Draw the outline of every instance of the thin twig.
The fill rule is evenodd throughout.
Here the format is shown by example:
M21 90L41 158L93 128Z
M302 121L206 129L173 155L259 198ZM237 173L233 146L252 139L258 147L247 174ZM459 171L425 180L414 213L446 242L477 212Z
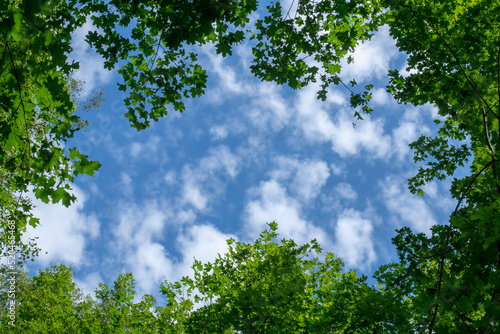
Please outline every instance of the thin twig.
M161 35L158 39L158 41L155 55L153 59L151 64L151 68L149 68L149 72L150 71L152 70L157 58L159 51L159 50L161 43L162 39L161 41Z
M291 12L292 7L294 4L295 0L292 0L292 3L290 5L286 15L285 16L285 20L287 17L291 19L290 15L289 17L290 10ZM300 3L301 0L298 1L297 9L298 11L298 5L299 7Z

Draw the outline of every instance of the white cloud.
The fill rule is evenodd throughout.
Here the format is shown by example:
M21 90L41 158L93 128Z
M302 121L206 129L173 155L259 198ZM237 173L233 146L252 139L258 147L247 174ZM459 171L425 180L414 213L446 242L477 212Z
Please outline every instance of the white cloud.
M215 140L219 140L224 139L227 137L228 133L228 131L226 127L222 126L218 125L220 126L214 126L210 128L210 134L212 134L212 138Z
M164 181L169 185L174 185L172 184L176 183L176 174L175 176L176 172L171 170L166 173L164 177Z
M347 105L347 100L345 95L343 94L338 90L329 90L327 96L327 98L325 102L330 103L334 105L340 106L344 106Z
M325 246L329 243L326 235L322 229L308 222L301 217L301 206L295 199L291 198L286 194L286 190L275 180L262 182L258 188L251 189L250 193L254 199L249 201L245 208L245 218L246 230L250 237L255 237L265 229L267 228L266 222L277 221L279 228L279 233L284 237L293 239L298 243L304 243L308 242L312 239L316 238L321 245Z
M132 157L136 158L140 153L142 149L142 145L141 144L137 142L133 142L131 145L130 149Z
M206 171L210 171L212 172L221 169L227 172L231 178L237 176L239 165L239 158L231 152L227 146L223 145L211 150L210 151L210 155L202 159L200 163L200 168Z
M127 196L131 196L133 194L133 190L132 179L127 173L123 172L121 172L121 174L120 179L121 179L120 183L120 187L123 192L123 194Z
M36 207L33 212L35 216L40 218L40 225L35 228L29 227L25 237L28 238L39 237L37 243L42 250L37 260L45 266L52 262L61 262L71 264L78 266L87 263L85 254L88 241L94 239L99 236L100 230L100 223L96 216L85 212L85 203L87 199L87 195L77 187L73 185L73 192L78 198L77 202L67 208L60 204L45 204L38 200L33 200Z
M203 210L207 207L208 199L207 195L204 194L201 189L202 185L196 181L197 174L189 168L185 168L183 172L183 182L184 180L183 188L183 202L192 205L195 209L199 210Z
M372 239L373 225L371 221L363 218L358 211L351 209L345 209L340 215L337 221L335 232L336 241L335 248L335 254L343 259L348 267L368 268L376 259L376 253L375 253Z
M327 164L323 161L307 161L302 163L297 171L292 185L292 189L297 193L305 200L307 201L317 197L319 194L321 189L325 184L330 174Z
M108 83L112 77L112 72L111 72L104 68L104 60L97 54L93 51L85 40L85 37L88 32L96 29L90 22L89 18L86 23L81 27L76 29L72 37L73 38L72 45L73 51L70 55L70 58L80 62L80 69L75 73L74 78L83 81L84 92L84 96L89 94L94 88Z
M168 216L166 212L159 210L157 203L154 202L147 205L139 207L133 204L123 204L118 216L119 224L117 228L113 232L116 237L123 242L122 246L130 244L143 244L148 243L156 237L160 237L164 225Z
M453 211L456 205L456 201L452 199L448 191L451 185L446 182L442 182L434 181L426 184L422 188L425 194L424 197L425 198L429 197L431 200L429 204L434 207L445 212L449 212Z
M390 94L386 92L386 90L382 88L377 88L379 89L374 89L372 92L372 98L371 103L372 103L376 106L383 106L387 105L392 102L395 102Z
M190 269L195 259L204 263L214 261L218 254L222 254L226 252L228 248L226 240L230 238L237 240L236 236L232 234L224 234L215 227L211 225L195 225L188 228L186 233L178 236L177 240L178 244L178 248L182 253L183 262L179 264L179 271L184 273L184 275L190 272Z
M154 203L142 207L128 203L123 205L118 217L119 221L118 225L112 229L115 240L113 264L123 267L122 272L132 271L137 283L138 295L155 291L161 282L165 280L172 282L178 280L183 276L192 274L193 257L203 262L213 261L218 253L222 253L227 250L226 239L231 238L237 238L233 235L220 232L217 228L207 224L190 226L185 229L176 229L172 231L173 225L168 223L172 221L171 212ZM179 256L174 256L168 252L164 243L165 237L176 242L169 241L169 249L175 249ZM189 216L189 211L183 213Z
M400 121L398 127L392 130L393 143L392 148L393 153L400 161L407 157L411 152L409 144L416 140L421 134L430 134L430 129L424 122L420 108L410 108L405 111L404 117Z
M283 97L281 93L281 87L273 83L263 82L257 86L257 91L250 107L246 112L246 114L250 119L252 125L260 130L269 130L278 131L288 124L291 118L293 111L288 105L287 101Z
M331 142L333 150L342 157L360 154L361 150L367 151L372 156L379 158L386 158L390 153L390 137L384 133L384 122L380 119L373 119L367 115L364 120L357 122L355 128L353 124L355 120L352 115L343 109L334 110L332 116L324 110L328 106L316 100L314 87L307 87L298 93L299 98L296 104L298 110L297 121L297 126L301 129L304 134L305 138L312 142Z
M167 251L164 246L160 244L167 221L170 217L170 213L164 210L160 210L157 203L152 202L148 204L140 206L130 203L122 203L118 216L118 225L114 227L112 233L115 238L113 252L114 256L113 265L122 265L126 268L125 272L132 271L137 282L139 294L146 292L151 293L159 284L163 280L172 272L172 262Z
M241 71L233 69L235 67L228 66L223 56L216 53L215 47L211 44L206 44L201 47L201 51L205 56L209 63L204 66L209 69L211 78L218 78L217 83L209 86L205 99L209 102L215 104L221 104L229 97L233 97L248 93L253 91L253 86L241 79ZM250 46L241 45L238 49L250 49Z
M134 254L131 254L129 259L135 261L135 264L132 264L134 277L137 281L139 289L142 291L153 291L158 288L160 282L161 282L170 276L175 272L173 261L169 258L164 246L158 243L151 242L149 243L139 244L135 250Z
M151 158L155 157L158 151L159 145L161 141L160 136L150 136L146 143L132 142L130 149L130 153L132 157L136 158L141 155L141 156Z
M357 82L366 81L374 78L381 79L385 77L389 68L389 63L392 57L398 54L398 50L395 44L395 42L389 34L389 30L387 26L382 26L370 41L365 42L357 47L352 55L354 59L354 63L348 65L346 60L343 61L342 68L341 77L350 79L354 78Z
M399 160L403 160L406 156L410 154L409 144L418 138L419 134L419 129L417 124L413 122L402 122L398 128L393 129L393 144L392 148L396 156Z
M340 175L344 172L345 174L345 168L344 164L340 163L334 164L335 163L330 163L330 168L332 171L334 175Z
M181 224L190 223L194 223L196 219L196 213L192 212L194 211L190 209L186 210L179 210L176 214L176 221Z
M327 164L323 161L306 159L302 160L281 156L276 158L276 162L279 167L271 172L271 176L276 179L285 181L286 180L291 179L290 186L290 190L295 194L303 201L309 201L316 198L319 194L322 187L323 187L330 175L330 172Z
M419 72L415 69L412 69L408 71L408 64L406 61L399 71L402 76L404 77L408 77L409 75L418 73Z
M202 50L206 51L205 54L208 58L211 64L210 65L211 71L215 72L219 79L219 83L217 87L221 88L225 91L232 94L239 94L243 92L247 92L252 88L245 85L243 81L238 80L238 76L233 68L224 64L224 58L222 55L215 53L215 48L212 44L208 44L203 46Z
M103 282L103 280L99 272L93 272L88 274L82 279L75 278L75 282L80 289L82 289L84 296L89 295L89 294L93 297L95 297L94 294L95 291L99 285L99 283Z
M181 177L183 184L182 196L181 203L193 206L196 210L203 211L207 209L209 202L224 192L226 184L238 174L240 165L240 158L232 153L227 146L222 145L210 150L209 155L201 159L197 166L187 165L184 166Z
M430 227L437 223L431 208L427 204L424 199L416 195L411 194L403 185L402 180L390 177L386 177L385 181L379 182L379 187L381 187L383 199L386 207L391 213L395 215L394 219L398 227L408 225L418 232L430 233Z
M342 182L337 184L334 188L336 192L341 198L350 200L354 200L358 197L356 192L349 183Z

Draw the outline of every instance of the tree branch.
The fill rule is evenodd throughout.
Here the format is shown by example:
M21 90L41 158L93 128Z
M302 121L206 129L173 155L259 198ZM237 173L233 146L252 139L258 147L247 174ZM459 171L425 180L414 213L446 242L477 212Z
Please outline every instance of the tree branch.
M487 144L493 156L495 155L495 151L491 143L488 131L488 128L486 116L486 112L483 106L482 108L483 122L483 126L486 140L487 142Z
M431 20L429 20L432 26L432 27L439 37L453 56L455 60L459 66L461 71L466 78L470 85L473 89L474 91L487 107L490 112L498 119L500 120L500 116L494 113L494 112L492 108L482 95L477 89L472 80L468 75L463 66L458 56L453 50L449 44L444 38L440 32Z
M29 134L27 121L26 116L26 112L24 104L24 101L22 93L22 89L21 89L19 77L17 72L12 54L12 50L11 50L8 42L6 41L5 43L6 47L9 51L10 58L14 73L15 76L18 89L24 117L24 121L26 130L28 146L28 156L31 157L30 144L30 138Z
M448 248L449 242L451 235L453 224L451 218L450 220L449 227L446 239L445 238L443 253L442 253L439 265L439 275L437 283L437 287L435 295L437 297L439 292L441 288L444 271L444 264ZM462 201L465 197L467 193L475 182L478 176L481 175L484 170L488 167L493 164L495 160L492 160L486 164L475 176L468 185L461 197L452 215L455 216ZM432 318L429 327L429 334L432 334L434 324L436 320L439 306L437 303L434 307Z
M459 201L452 215L452 216L456 216L456 214L461 203L465 197L466 193L470 190L470 188L474 183L479 175L483 173L482 172L494 162L493 160L489 162L479 171L468 185L466 189L459 200Z
M499 41L499 46L497 58L497 91L498 97L497 104L500 100L500 39ZM499 113L497 118L499 118L500 120L500 105L499 107ZM500 143L500 128L499 130L499 145Z
M493 169L494 179L498 181L498 175L496 169L496 164L495 151L491 143L488 130L488 126L487 122L486 113L484 106L482 108L483 121L483 125L486 141L492 155ZM500 193L500 186L497 182L496 184L497 192Z

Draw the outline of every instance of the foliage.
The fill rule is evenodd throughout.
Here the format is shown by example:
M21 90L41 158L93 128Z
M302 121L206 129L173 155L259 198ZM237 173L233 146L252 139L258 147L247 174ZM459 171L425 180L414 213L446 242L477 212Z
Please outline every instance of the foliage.
M420 332L495 332L499 330L498 319L500 300L500 283L497 277L500 270L500 238L499 221L500 188L498 159L500 146L499 120L500 116L500 31L499 2L495 0L459 1L421 0L327 1L300 1L295 17L282 17L279 3L269 7L270 15L258 22L255 38L259 41L254 51L256 58L252 69L262 79L271 80L298 88L319 78L323 82L319 97L324 99L324 89L331 83L338 84L341 80L335 77L340 71L340 60L359 43L369 39L381 25L386 24L400 51L408 56L406 74L391 69L388 74L390 81L387 89L398 102L417 106L427 104L436 107L441 118L435 122L442 125L435 137L423 136L410 145L415 151L414 161L427 163L409 181L409 190L423 196L422 186L435 179L441 180L454 175L458 167L470 166L471 174L462 179L454 178L450 192L457 201L457 207L452 214L448 226L434 226L432 236L415 235L406 229L400 230L394 241L400 255L400 263L381 268L379 274L385 283L411 302L414 329ZM365 103L369 95L362 93L351 98L351 104ZM314 62L303 61L308 57L314 57Z
M340 77L341 61L348 55L347 63L351 63L353 59L348 53L353 52L355 47L362 42L370 39L376 31L381 8L378 1L351 1L325 0L320 2L312 1L299 1L294 18L289 15L290 9L283 18L281 3L277 2L268 6L269 15L257 21L256 26L256 31L251 37L258 42L253 49L254 59L251 68L253 73L261 79L289 85L292 89L298 89L312 82L321 81L321 88L317 96L322 100L326 99L327 90L331 84L337 85L341 84L351 92L351 105L354 109L362 105L362 111L366 113L372 112L367 102L371 99L370 91L374 86L367 85L363 93L356 93L349 88ZM355 111L355 115L358 119L362 118L360 111ZM350 83L353 88L357 84L353 78Z
M78 68L78 64L68 62L67 55L70 51L71 32L84 23L83 18L74 15L75 2L30 1L29 3L10 0L0 2L0 31L1 35L0 84L2 88L0 100L0 209L2 253L6 253L10 237L14 237L22 259L36 255L38 251L32 242L24 245L19 238L29 225L36 227L38 220L32 213L33 204L26 194L32 191L42 202L61 202L68 207L76 198L70 192L70 184L78 174L92 175L101 164L91 161L76 148L64 148L65 144L82 126L81 120L75 113L75 102L72 98L67 78L72 71Z
M15 326L10 326L5 298L1 302L0 326L12 333L40 333L53 332L78 333L119 333L123 332L146 333L326 333L382 333L404 328L406 322L405 303L394 298L392 292L380 290L368 285L365 277L358 277L354 271L343 272L341 260L328 253L323 260L318 259L321 249L315 240L303 245L298 245L292 240L284 239L277 243L277 224L269 223L270 230L265 231L252 243L245 243L228 240L229 251L211 263L203 264L196 260L193 265L194 275L173 283L163 282L161 292L166 298L166 306L156 306L156 300L147 294L137 303L133 302L135 295L133 274L123 274L116 280L112 289L102 283L96 291L96 299L84 298L72 279L72 269L61 265L45 269L32 278L21 272L17 281L17 302ZM9 284L5 276L2 281L4 289Z
M388 12L386 19L399 48L408 55L408 69L413 73L406 77L394 70L389 73L391 81L388 89L399 102L421 105L429 102L436 107L444 121L436 121L441 127L436 137L421 137L411 145L415 150L415 162L427 161L427 167L421 167L417 175L409 180L410 191L422 193L420 186L436 178L441 179L453 175L458 166L470 165L471 175L462 179L454 178L450 192L458 202L456 209L451 215L449 226L435 226L430 238L403 230L395 240L406 277L411 278L418 292L406 291L408 296L415 294L413 301L420 326L429 332L464 333L491 333L499 331L498 318L500 311L500 282L497 277L500 266L500 205L500 185L498 177L499 124L500 114L500 37L498 12L500 8L498 1L459 1L449 2L416 0L412 1L387 1Z
M391 330L404 322L404 308L393 300L392 295L386 294L368 285L365 277L357 277L355 271L343 272L343 262L327 252L323 260L318 259L321 249L315 240L310 243L299 246L292 240L284 239L277 243L277 224L269 223L270 230L262 232L260 237L252 244L228 240L229 251L220 256L212 263L203 264L196 260L193 266L194 278L185 277L179 282L162 284L161 290L167 297L167 307L185 305L192 305L192 301L202 306L186 317L184 324L186 333L224 333L228 332L255 333L336 333L340 332L363 333L378 333Z
M128 110L125 115L138 131L149 127L150 119L156 121L167 114L167 106L172 105L174 110L181 111L185 110L184 99L197 97L204 93L207 79L206 72L198 62L198 53L191 45L202 45L210 42L215 44L217 52L225 56L231 54L231 47L244 39L244 27L249 21L248 15L257 9L257 0L236 1L230 0L213 1L209 0L178 0L162 2L146 0L129 2L120 0L104 1L88 1L83 10L85 14L92 15L93 23L96 27L102 29L102 33L95 31L88 33L87 40L105 60L105 67L111 69L121 60L126 60L117 72L123 76L124 83L119 85L119 89L130 93L124 101ZM119 28L131 29L130 36L124 35Z
M0 314L0 326L2 332L17 333L117 333L125 332L152 333L153 326L158 332L157 319L150 309L155 305L155 299L147 295L143 296L142 300L136 303L131 301L135 296L133 276L129 274L119 275L112 290L102 283L96 291L96 301L89 296L84 296L73 280L72 268L61 265L54 265L31 277L23 270L17 271L15 284L16 288L15 299L17 304L14 321L9 317L7 293L2 294ZM2 272L2 291L8 291L9 280L12 276L5 267Z
M19 271L15 276L15 300L17 304L15 311L15 319L9 318L9 312L5 310L7 293L2 293L1 326L4 332L17 333L42 333L55 332L78 333L79 324L75 316L76 312L75 306L81 294L72 279L73 274L71 268L60 265L47 268L34 277L27 276L27 272ZM4 267L2 271L2 290L8 290L6 285L10 283L7 279L12 278L11 270ZM15 326L7 324L12 320Z
M364 280L340 274L333 258L324 263L298 259L308 251L286 240L278 247L267 238L274 233L264 234L254 246L238 243L230 244L231 255L220 257L209 268L195 263L196 277L174 285L165 284L163 288L171 303L161 310L165 315L179 314L179 318L164 318L164 325L174 331L200 329L281 331L273 325L281 323L294 331L317 328L348 331L351 323L359 324L357 315L362 313L372 330L392 330L382 326L394 324L396 332L405 331L407 325L420 332L492 333L499 331L500 297L500 186L498 161L500 154L500 61L499 2L495 0L453 1L431 0L343 0L299 1L293 18L277 1L267 5L268 14L257 19L254 30L247 33L249 17L257 8L256 0L120 1L87 0L62 2L10 1L0 3L2 55L0 63L0 200L3 233L0 240L7 246L12 235L18 242L28 223L36 227L37 219L31 215L32 204L24 195L32 186L37 198L69 205L75 198L69 192L69 183L79 174L91 175L100 166L73 148L65 149L63 145L83 125L76 112L67 75L79 66L67 62L72 31L89 19L99 30L88 33L86 41L104 57L107 69L118 67L123 79L118 88L129 93L125 101L131 126L141 131L167 113L167 106L183 112L185 99L203 95L207 79L205 71L198 62L197 46L213 42L219 54L230 55L232 46L249 38L254 44L251 70L258 78L299 89L312 82L321 81L318 97L324 100L330 84L343 86L351 91L351 102L356 118L370 112L371 83L357 93L355 77L347 83L340 76L342 60L354 61L350 54L359 43L369 40L381 25L387 25L400 51L408 56L406 73L390 70L388 91L400 103L435 106L441 118L435 122L441 126L436 136L422 136L412 144L415 162L424 164L409 182L410 191L424 196L422 186L433 180L453 177L458 167L470 167L470 176L454 179L450 191L458 203L447 226L434 226L430 237L402 229L394 240L401 262L381 267L377 274L382 286L378 291L366 286ZM318 308L345 296L318 290L321 282L316 270L322 270L331 281L325 281L326 286L336 286L347 279L362 296L367 296L387 307L386 292L390 291L411 315L410 322L388 320L378 328L361 302L350 312L337 314L342 324L317 322ZM177 294L183 285L196 297L195 287L205 294L194 301L207 303L195 312L191 301ZM128 301L122 307L106 309L120 328L129 326L129 318L113 315L127 313ZM256 272L270 269L273 255L280 259L284 272ZM274 310L284 301L290 307L286 314ZM249 261L226 266L233 256ZM218 323L212 314L235 321ZM102 298L115 298L109 290L103 290ZM24 245L24 252L33 251L32 246ZM358 295L346 293L355 302Z
M249 14L256 10L256 1L209 0L175 1L120 1L81 0L53 1L7 0L0 4L0 30L1 36L0 85L2 89L0 100L0 207L1 230L0 239L4 256L13 235L21 261L39 254L33 240L23 244L20 237L29 225L36 227L39 221L32 213L33 205L28 193L33 192L35 197L45 202L62 202L66 207L77 199L71 192L70 184L78 174L92 175L101 166L98 162L90 160L75 147L68 148L64 145L79 130L86 127L87 123L75 114L79 88L70 76L80 65L76 62L70 63L67 56L71 51L71 33L90 19L97 29L87 34L87 41L105 60L105 68L112 69L123 59L119 72L125 81L118 88L129 93L125 101L128 110L125 115L137 130L148 128L151 119L156 121L167 113L167 105L172 105L175 110L184 111L184 99L201 95L204 91L207 73L197 62L197 53L188 47L197 44L214 43L218 52L224 55L231 54L231 46L242 41ZM82 109L96 108L102 100L102 91L98 91L80 105ZM130 35L121 35L123 30L130 31Z

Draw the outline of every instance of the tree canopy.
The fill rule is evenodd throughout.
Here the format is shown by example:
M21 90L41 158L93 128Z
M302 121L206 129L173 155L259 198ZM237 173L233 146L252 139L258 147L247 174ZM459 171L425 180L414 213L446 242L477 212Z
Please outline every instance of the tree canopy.
M369 333L399 332L410 327L406 312L408 303L401 299L395 299L391 291L380 290L366 283L366 276L358 277L355 271L343 271L343 262L327 252L320 260L321 249L315 240L303 245L298 245L292 240L283 239L278 242L277 223L269 223L269 229L262 232L259 238L252 243L237 242L228 239L229 251L211 263L194 262L194 277L184 277L180 282L164 282L160 289L167 303L163 306L156 305L156 299L147 294L137 303L132 273L120 275L111 288L102 283L97 290L95 300L88 296L84 297L73 281L71 268L61 265L48 268L31 278L23 272L19 273L17 320L15 326L8 326L9 316L6 300L2 299L0 325L14 333L39 333L63 331L67 333L243 333ZM8 290L8 281L3 277L3 289Z
M318 99L325 99L329 85L341 85L350 91L354 116L359 118L370 112L371 84L358 90L355 78L340 78L342 60L352 61L350 53L362 42L370 39L380 27L386 25L398 48L408 56L406 75L397 70L390 70L387 89L399 103L418 105L429 103L438 109L440 127L436 136L422 136L412 143L415 162L423 165L409 181L409 190L423 196L422 186L435 179L454 178L450 191L457 204L447 224L433 226L431 237L413 233L407 228L401 229L394 241L401 261L382 266L376 275L381 285L378 290L365 286L362 280L352 278L351 282L360 294L391 305L385 298L385 291L391 292L410 314L408 332L493 333L499 331L500 297L500 187L498 162L500 146L500 57L499 2L495 0L458 1L422 0L347 0L299 1L292 16L277 1L267 5L267 14L249 27L249 16L257 10L258 2L249 0L133 1L8 1L0 3L2 50L0 79L2 90L0 101L0 199L4 246L14 237L27 253L35 248L20 243L20 237L28 224L36 227L37 219L31 214L32 204L25 194L32 189L38 199L69 204L76 199L70 192L70 184L78 174L92 175L100 166L76 149L63 146L81 127L81 120L75 113L75 101L71 94L68 75L79 66L68 61L72 31L89 20L97 29L87 34L87 42L104 58L107 69L117 68L123 79L118 88L127 93L125 114L134 129L143 130L172 110L184 111L186 99L203 95L207 80L206 72L198 62L197 47L211 42L222 56L231 55L232 46L245 40L254 43L251 70L258 78L299 89L312 82L321 82ZM243 302L249 296L240 289L222 290L234 280L250 278L242 268L215 265L213 274L182 282L191 288L199 287L199 278L210 280L218 290L205 292L220 297L208 306L187 314L188 326L202 326L209 332L222 330L211 313L223 318L235 316L242 321L222 329L249 331L275 323L286 323L284 314L271 312L272 304L286 297L292 312L298 312L294 329L331 326L337 331L349 332L349 328L335 328L340 325L315 323L315 317L326 311L330 298L345 298L328 294L324 302L304 304L307 298L318 298L321 294L313 271L323 268L329 280L348 279L328 265L315 262L297 262L298 248L284 242L291 253L282 257L284 268L290 271L288 279L301 285L292 297L271 294L265 301ZM368 320L371 313L359 308L345 315L344 326L360 312ZM458 167L470 167L470 174L462 178L454 177ZM165 285L162 289L169 297L178 286ZM263 277L261 289L270 289L272 282ZM276 249L262 241L270 257ZM290 287L290 281L283 287L273 291L277 293ZM245 265L252 269L251 256ZM392 331L385 327L372 327L384 331ZM389 319L384 326L397 323ZM267 315L266 325L259 323Z

